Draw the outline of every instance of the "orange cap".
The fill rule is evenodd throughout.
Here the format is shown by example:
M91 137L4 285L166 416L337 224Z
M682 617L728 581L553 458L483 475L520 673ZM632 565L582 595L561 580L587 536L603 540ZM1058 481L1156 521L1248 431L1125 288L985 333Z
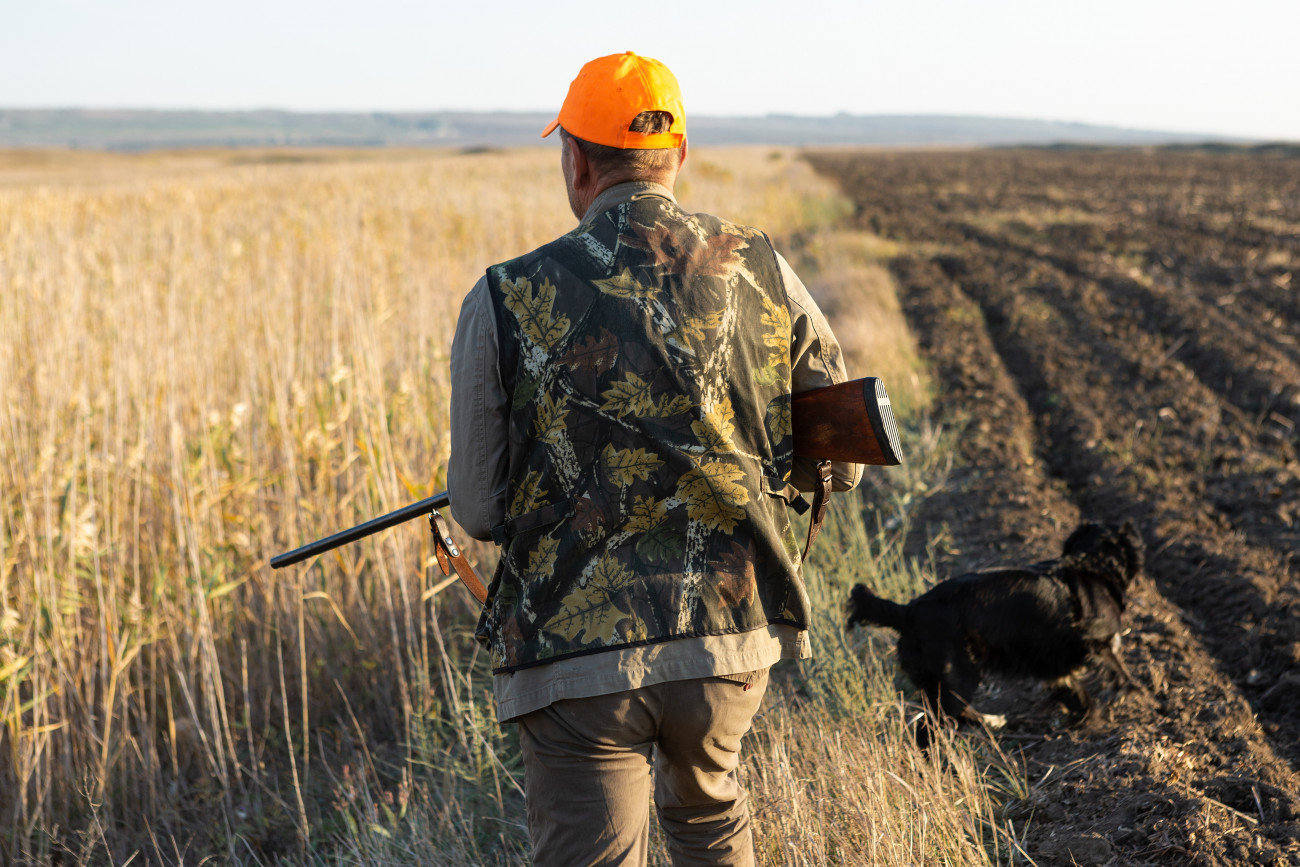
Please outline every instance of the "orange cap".
M665 149L679 147L685 137L685 117L679 85L673 74L662 62L630 52L597 58L585 64L571 84L558 116L542 133L543 138L562 125L567 132L586 141L617 148ZM629 128L634 118L643 111L665 111L672 115L673 121L668 132L656 134L634 133Z

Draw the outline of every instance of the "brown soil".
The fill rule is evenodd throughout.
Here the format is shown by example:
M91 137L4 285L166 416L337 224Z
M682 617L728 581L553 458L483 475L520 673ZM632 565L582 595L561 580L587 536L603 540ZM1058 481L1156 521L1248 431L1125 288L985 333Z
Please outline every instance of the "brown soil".
M1209 865L1300 864L1300 421L1300 159L1187 152L1006 150L961 152L816 154L808 158L855 200L861 227L900 242L908 252L891 264L909 322L940 383L938 419L959 429L960 466L952 482L922 507L914 551L936 534L951 541L939 554L940 574L1052 556L1078 519L1134 519L1148 548L1146 572L1131 592L1123 657L1142 689L1113 697L1081 728L1058 728L1044 697L1013 686L987 698L985 710L1008 712L1012 723L998 737L1007 753L1023 759L1032 789L1009 805L1008 818L1028 857L1038 864Z

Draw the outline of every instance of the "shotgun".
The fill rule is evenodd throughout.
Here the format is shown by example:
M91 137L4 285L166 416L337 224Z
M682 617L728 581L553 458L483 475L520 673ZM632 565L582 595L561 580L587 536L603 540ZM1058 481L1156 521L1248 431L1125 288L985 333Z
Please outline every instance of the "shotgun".
M899 465L901 451L897 426L883 382L878 377L869 377L794 394L791 406L794 456L817 458L825 469L823 487L814 497L814 525L819 525L829 491L829 465L831 461L883 466ZM451 536L439 510L450 506L450 495L445 491L351 528L273 557L270 565L276 569L289 566L396 525L427 514L438 560L444 576L454 570L481 604L486 602L486 589ZM811 526L805 556L816 533Z

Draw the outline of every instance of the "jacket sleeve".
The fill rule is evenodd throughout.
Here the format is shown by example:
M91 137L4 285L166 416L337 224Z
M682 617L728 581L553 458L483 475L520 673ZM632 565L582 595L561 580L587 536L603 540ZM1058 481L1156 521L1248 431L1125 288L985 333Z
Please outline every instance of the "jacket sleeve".
M847 381L848 377L839 344L825 318L803 283L779 251L777 257L790 305L792 327L791 368L793 394ZM851 490L860 482L863 468L860 464L832 462L833 491ZM795 458L791 482L799 491L812 491L815 486L817 461L810 458Z
M491 539L491 529L504 521L506 506L508 427L508 399L500 378L498 340L487 280L483 276L464 299L452 344L450 363L452 388L450 414L451 444L447 481L454 520L473 538L483 540Z

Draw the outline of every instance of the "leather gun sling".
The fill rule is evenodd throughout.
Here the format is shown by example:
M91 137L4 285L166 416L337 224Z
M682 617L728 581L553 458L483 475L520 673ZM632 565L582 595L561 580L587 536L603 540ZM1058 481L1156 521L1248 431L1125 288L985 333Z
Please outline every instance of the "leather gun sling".
M439 566L444 576L449 576L453 569L458 577L480 604L487 604L487 590L462 551L452 538L445 519L438 510L434 508L429 515L430 528L434 539L434 546Z
M820 531L829 503L832 486L832 463L828 460L823 460L818 464L817 471L818 475L817 484L813 497L812 510L805 547L802 559L806 560L812 544Z

